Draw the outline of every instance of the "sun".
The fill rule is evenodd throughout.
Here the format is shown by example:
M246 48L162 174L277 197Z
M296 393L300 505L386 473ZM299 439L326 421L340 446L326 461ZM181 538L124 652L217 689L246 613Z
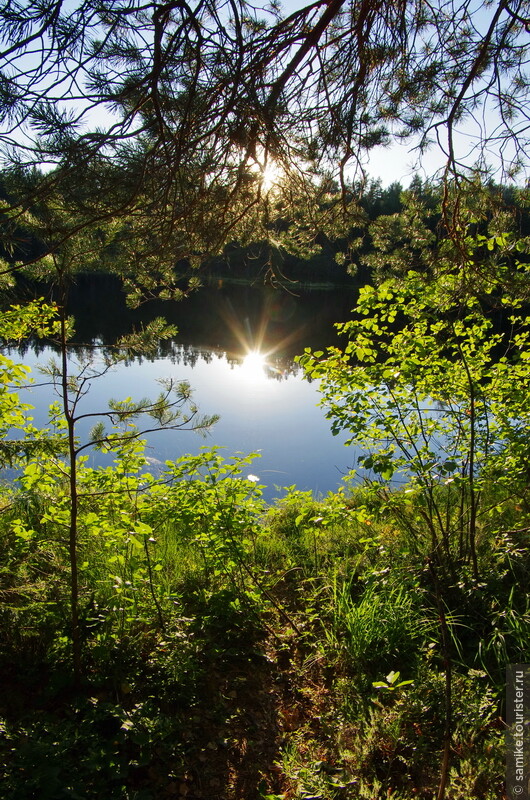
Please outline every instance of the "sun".
M272 161L267 161L261 169L261 184L264 191L269 191L278 184L281 176L281 171L279 165Z
M278 186L283 176L283 171L279 163L268 157L263 153L260 158L256 156L254 162L249 166L250 170L257 178L263 191L268 192Z

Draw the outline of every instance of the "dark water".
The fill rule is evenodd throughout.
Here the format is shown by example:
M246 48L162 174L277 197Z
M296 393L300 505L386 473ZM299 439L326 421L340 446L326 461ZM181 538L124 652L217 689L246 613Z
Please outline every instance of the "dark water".
M159 390L157 378L189 381L202 414L220 414L220 419L205 440L194 432L174 431L160 432L148 436L148 454L155 470L158 464L214 444L224 448L227 457L236 452L260 452L260 456L247 471L267 486L265 494L269 499L278 494L277 488L296 484L299 489L323 493L337 489L348 470L356 465L356 453L342 444L345 438L333 437L323 409L317 406L319 400L318 385L306 382L292 357L306 346L322 348L337 341L332 322L346 319L355 297L349 288L336 292L288 293L261 286L206 288L180 303L147 306L134 314L126 311L120 295L110 283L104 292L98 282L84 280L75 293L76 341L84 345L71 355L70 370L74 375L79 369L79 360L91 354L94 370L116 337L160 312L179 328L177 339L163 343L156 357L138 359L118 365L102 378L94 378L79 410L89 412L104 410L109 398L156 396ZM50 385L32 388L24 397L35 407L34 417L38 425L45 424L47 406L58 397ZM55 356L53 345L28 347L19 360L31 366L36 384L42 381L37 369ZM79 429L85 437L94 421L88 421ZM110 463L111 457L96 455L97 463ZM260 353L264 361L246 357L249 352Z

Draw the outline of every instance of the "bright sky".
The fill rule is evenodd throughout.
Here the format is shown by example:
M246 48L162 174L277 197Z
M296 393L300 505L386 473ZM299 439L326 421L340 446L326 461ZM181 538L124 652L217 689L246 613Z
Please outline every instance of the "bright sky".
M369 178L379 179L384 187L398 181L405 189L416 173L423 179L432 177L443 169L446 163L446 157L438 144L434 144L421 158L421 166L419 163L418 154L414 149L414 142L396 143L388 147L374 147L366 166ZM473 151L473 146L486 132L493 133L498 123L498 118L491 108L479 109L477 111L477 121L473 124L468 121L462 129L454 131L455 156L470 167L474 164L476 155ZM470 6L473 16L474 25L485 32L489 26L496 7L487 6L482 0L474 0ZM308 5L311 0L282 0L281 5L283 12L287 15ZM492 166L499 160L493 144L490 150ZM441 145L446 149L445 131L441 130ZM504 154L509 157L511 151L507 148Z
M421 170L416 166L417 154L412 151L413 144L395 144L388 147L378 147L373 149L367 165L367 171L370 178L375 179L380 179L383 186L387 186L395 182L400 182L404 189L408 187L413 176L417 174L424 179L432 177L436 171L442 168L444 163L443 157L437 149L433 148L432 152L423 156Z

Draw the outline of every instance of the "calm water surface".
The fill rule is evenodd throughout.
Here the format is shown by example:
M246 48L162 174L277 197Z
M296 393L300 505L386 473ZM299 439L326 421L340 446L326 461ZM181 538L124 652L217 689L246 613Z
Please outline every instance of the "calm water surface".
M179 335L176 340L165 344L158 357L119 364L103 377L94 379L80 406L80 412L104 411L109 399L154 397L161 391L156 379L163 378L189 382L193 390L193 397L202 414L219 414L220 418L205 439L191 431L165 431L147 435L148 455L155 470L158 462L175 459L187 453L197 453L201 447L215 445L224 448L224 454L259 452L260 456L247 471L257 476L266 487L265 496L269 499L279 494L277 488L296 484L298 488L324 494L337 489L343 477L355 465L357 453L343 445L346 437L333 437L323 409L317 405L320 398L317 383L307 383L293 361L293 355L306 345L325 346L333 336L331 321L338 312L330 306L329 292L313 302L310 315L304 317L298 300L280 296L275 302L262 292L262 304L252 295L252 308L242 307L235 295L224 296L224 303L211 303L206 325L195 331L197 316L189 306L176 312ZM48 404L58 398L52 386L36 386L23 395L35 408L34 417L38 425L46 424ZM29 350L17 358L32 367L35 383L42 382L38 367L57 355L50 347ZM111 463L111 455L94 454L95 464ZM86 436L94 420L80 426L81 437ZM266 361L262 363L254 356L246 357L249 351L261 352ZM74 375L78 368L77 357L71 356L70 371ZM197 337L209 343L190 344ZM186 325L186 316L191 314L193 325ZM324 322L318 318L324 311Z

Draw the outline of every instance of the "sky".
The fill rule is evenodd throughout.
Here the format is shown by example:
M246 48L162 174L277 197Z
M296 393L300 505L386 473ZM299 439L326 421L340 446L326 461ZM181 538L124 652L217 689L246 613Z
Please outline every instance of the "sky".
M421 158L421 165L419 164L418 153L414 151L414 142L402 143L395 142L389 146L373 148L366 164L368 178L380 180L384 188L397 181L406 189L415 174L423 179L432 178L436 173L441 174L448 159L441 148L446 146L445 131L441 129L441 145L433 145ZM497 112L491 107L479 107L476 112L477 117L474 123L469 120L459 128L455 127L454 134L455 156L467 165L472 166L475 161L474 145L484 137L485 132L493 133L500 122ZM473 15L473 24L479 30L485 32L489 27L496 8L485 4L482 0L471 0L468 7ZM311 0L282 0L281 7L284 14L288 15L308 5ZM490 163L494 167L500 163L493 144L490 149ZM509 157L512 151L507 147L504 154ZM349 7L346 2L344 8Z

